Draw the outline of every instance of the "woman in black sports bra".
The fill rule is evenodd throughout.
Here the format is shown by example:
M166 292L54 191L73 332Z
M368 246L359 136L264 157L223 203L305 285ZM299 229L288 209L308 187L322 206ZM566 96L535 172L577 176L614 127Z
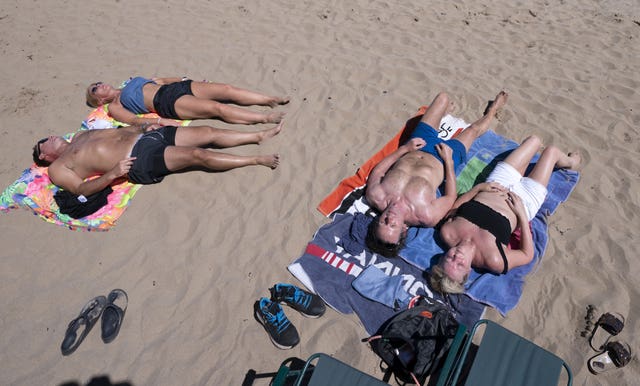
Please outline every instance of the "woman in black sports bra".
M449 216L444 220L439 229L441 240L450 247L437 265L432 267L431 284L437 291L455 293L464 292L464 285L472 268L503 274L507 273L509 269L529 263L533 258L533 242L529 224L543 203L547 193L546 187L554 167L574 169L581 163L581 156L577 153L564 153L554 145L546 147L527 178L523 176L530 162L542 145L541 139L536 136L530 136L503 161L499 163L489 176L487 182L476 185L468 192L458 197ZM512 233L520 228L520 249L510 249L509 244Z

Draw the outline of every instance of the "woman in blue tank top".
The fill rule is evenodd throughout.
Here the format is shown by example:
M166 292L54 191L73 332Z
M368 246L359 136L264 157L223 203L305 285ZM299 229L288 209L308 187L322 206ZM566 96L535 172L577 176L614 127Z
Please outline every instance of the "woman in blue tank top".
M259 105L272 107L289 103L289 98L270 96L224 84L209 82L199 82L184 78L151 78L135 77L128 80L121 89L102 82L93 83L87 88L86 95L87 104L92 108L109 103L109 114L117 121L133 125L151 124L170 125L180 125L176 120L193 119L220 119L226 122L240 124L271 123L279 123L284 116L284 112L256 112L226 103L231 103L242 106ZM156 113L162 118L154 119L138 117L137 114Z

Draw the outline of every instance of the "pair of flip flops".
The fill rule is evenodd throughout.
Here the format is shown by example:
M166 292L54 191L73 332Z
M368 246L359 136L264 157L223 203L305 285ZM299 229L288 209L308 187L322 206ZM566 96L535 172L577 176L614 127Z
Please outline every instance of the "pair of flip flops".
M108 296L99 296L92 299L84 306L77 317L69 323L61 347L62 354L66 356L74 352L79 346L97 322L98 319L102 316L101 332L103 343L109 343L115 339L119 332L128 303L128 297L125 291L120 289L115 289L110 292Z
M631 348L627 343L618 341L610 341L611 338L619 334L623 329L625 320L623 316L614 312L602 314L596 323L589 341L592 348L599 353L588 360L588 367L591 372L595 374L599 374L617 368L625 367L631 359Z

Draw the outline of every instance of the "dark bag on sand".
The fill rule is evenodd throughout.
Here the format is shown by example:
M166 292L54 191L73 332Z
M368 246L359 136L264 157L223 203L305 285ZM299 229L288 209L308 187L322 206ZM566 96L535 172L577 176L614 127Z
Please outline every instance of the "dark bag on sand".
M89 196L77 195L61 189L56 192L54 199L58 205L60 212L68 215L73 218L78 219L91 215L107 204L108 200L108 195L113 192L111 186L107 186L106 188Z
M437 367L445 356L457 331L458 323L449 307L430 298L420 297L411 308L400 312L383 324L376 335L366 339L370 344L372 349L385 363L398 380L408 383L422 383Z

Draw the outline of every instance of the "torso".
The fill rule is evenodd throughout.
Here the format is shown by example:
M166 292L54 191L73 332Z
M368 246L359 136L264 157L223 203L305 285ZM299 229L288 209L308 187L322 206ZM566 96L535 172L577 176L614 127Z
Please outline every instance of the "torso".
M131 112L137 114L146 113L154 111L153 106L153 100L157 91L161 86L147 79L136 77L129 81L129 83L122 89L115 102Z
M54 162L63 164L67 168L74 171L78 176L84 179L97 174L102 174L110 170L121 160L128 156L139 135L131 132L115 129L106 129L102 130L89 130L78 133L73 137L72 141L63 155Z
M444 170L442 164L433 156L421 151L412 151L401 157L386 174L378 187L379 191L374 193L377 198L375 205L381 210L387 206L391 200L400 200L410 208L408 214L405 218L405 224L412 226L425 226L430 216L429 210L432 202L436 199L436 191L444 177Z
M440 230L440 236L447 245L452 246L457 244L462 237L472 242L476 247L476 252L472 260L472 267L481 269L485 269L497 273L501 273L504 268L504 262L497 248L495 236L488 231L480 227L461 217L455 217L446 221L442 226ZM517 219L515 214L509 207L505 199L500 193L492 192L481 192L472 199L488 206L508 219L511 226L511 232L513 232L517 224ZM504 249L509 247L503 244Z

